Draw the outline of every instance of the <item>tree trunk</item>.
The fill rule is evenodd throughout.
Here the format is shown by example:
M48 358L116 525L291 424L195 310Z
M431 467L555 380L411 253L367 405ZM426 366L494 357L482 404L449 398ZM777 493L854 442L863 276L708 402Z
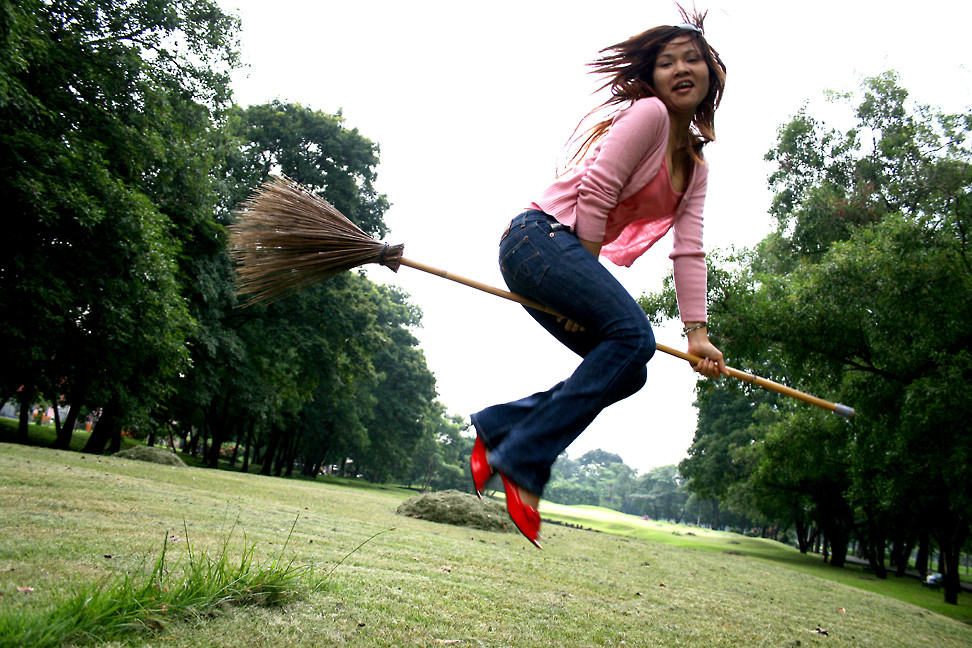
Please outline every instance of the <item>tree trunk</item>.
M240 472L247 473L249 469L250 456L253 439L253 434L255 426L255 422L251 419L247 428L245 440L245 447L243 460Z
M863 544L863 549L867 560L871 569L876 577L883 580L887 578L887 569L884 563L885 557L885 539L879 524L872 515L870 511L867 512L868 519L865 527L866 538Z
M275 457L280 438L279 430L271 429L260 472L261 475L270 476L272 472L274 455Z
M288 478L292 477L294 466L296 462L296 458L297 450L300 445L300 441L302 434L302 427L294 435L287 454L285 474L284 476Z
M102 410L102 412L96 423L89 439L82 450L82 452L100 455L104 453L105 447L115 434L116 430L120 433L119 416L120 404L115 400L111 400Z
M183 439L183 454L187 454L189 456L195 456L199 441L199 434L197 431L195 426L190 426L188 433Z
M173 430L174 426L170 423L167 427L168 433L168 441L170 449L175 453L176 449L174 443L174 437Z
M207 455L207 445L210 435L210 427L204 417L204 419L201 425L200 442L200 446L197 450L197 456L204 460Z
M52 408L53 410L54 422L56 438L60 436L61 424L59 408L57 401L57 397L55 395L55 400Z
M206 467L214 469L218 467L218 463L223 442L227 436L224 422L221 422L212 427L212 434L211 443L206 454L205 463Z
M30 414L30 402L32 399L32 395L26 384L21 390L20 395L20 406L18 430L16 439L18 443L25 444L29 443L29 434L28 429Z
M892 564L895 568L895 577L902 577L906 575L910 557L915 545L916 539L916 533L910 529L899 533L892 550Z
M114 432L110 438L107 451L109 455L114 454L120 451L121 447L122 429L120 424L115 426Z
M291 430L281 430L280 434L283 438L278 447L277 455L273 473L276 476L283 476L285 469L290 462L290 455L292 447L294 443L295 436Z
M81 407L82 398L80 394L74 394L76 390L72 390L71 402L68 413L57 434L53 447L56 449L61 449L65 450L69 449L73 434Z
M942 522L946 526L934 535L940 550L940 571L942 575L942 583L945 594L945 602L954 605L958 605L958 596L961 590L960 571L960 560L962 548L969 533L969 523L951 514L949 519Z
M916 557L916 569L923 580L928 574L928 566L929 544L930 537L927 529L923 529L919 534L918 545L918 549Z

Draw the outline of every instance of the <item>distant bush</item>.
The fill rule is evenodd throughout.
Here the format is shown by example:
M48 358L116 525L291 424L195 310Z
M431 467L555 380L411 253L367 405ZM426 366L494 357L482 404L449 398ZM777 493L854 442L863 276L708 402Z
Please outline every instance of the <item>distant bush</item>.
M480 500L473 495L454 490L438 491L415 496L405 501L396 509L397 513L410 517L459 526L464 526L487 531L508 531L512 528L504 505L489 499Z

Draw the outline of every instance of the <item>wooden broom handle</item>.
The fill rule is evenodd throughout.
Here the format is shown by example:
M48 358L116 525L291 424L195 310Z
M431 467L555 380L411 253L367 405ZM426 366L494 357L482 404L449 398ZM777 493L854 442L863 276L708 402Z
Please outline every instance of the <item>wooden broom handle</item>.
M846 418L852 418L856 413L854 409L848 406L828 401L758 376L726 366L730 376L771 391L785 395L833 412ZM560 317L559 313L537 302L508 291L403 257L400 264L428 273L432 274L523 305L538 310ZM672 348L662 344L656 344L657 349L665 353L688 361L694 365L702 360L698 357Z

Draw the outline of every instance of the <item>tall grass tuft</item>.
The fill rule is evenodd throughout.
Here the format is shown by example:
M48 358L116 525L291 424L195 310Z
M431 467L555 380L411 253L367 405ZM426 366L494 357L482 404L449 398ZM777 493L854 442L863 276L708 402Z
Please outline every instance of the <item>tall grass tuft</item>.
M194 550L186 532L185 563L181 558L170 569L168 565L169 541L167 532L160 553L147 577L144 570L114 575L93 584L84 584L72 594L56 598L53 602L39 609L26 604L15 608L7 604L0 604L0 648L29 646L43 648L93 641L117 640L137 634L160 631L169 623L211 615L227 607L250 605L263 606L278 606L298 598L302 589L320 589L324 579L316 578L312 566L295 565L294 558L285 561L282 556L287 544L277 557L258 563L254 556L255 544L246 544L238 560L230 561L227 538L216 558Z

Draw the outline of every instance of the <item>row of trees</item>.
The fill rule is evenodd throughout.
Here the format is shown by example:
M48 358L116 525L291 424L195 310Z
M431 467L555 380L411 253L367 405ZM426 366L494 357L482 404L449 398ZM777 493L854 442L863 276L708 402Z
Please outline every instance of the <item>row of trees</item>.
M925 569L930 539L941 549L946 600L955 604L959 590L959 555L969 539L972 520L972 354L972 248L972 168L969 141L972 113L951 114L911 103L895 74L866 79L859 94L837 98L854 109L851 127L838 131L814 119L805 108L780 129L778 143L766 156L777 167L770 180L776 229L755 248L715 258L710 267L710 311L716 337L734 365L856 407L858 414L853 422L728 381L698 387L699 426L689 456L680 467L691 491L721 510L794 530L803 549L823 537L833 565L843 565L849 542L856 542L879 578L887 574L887 563L902 572L916 549L920 571ZM658 316L675 314L671 288L643 299L646 310Z
M588 452L576 459L572 459L566 454L560 456L552 469L551 479L544 491L544 498L550 501L563 504L600 506L636 515L676 522L684 520L695 521L695 510L689 501L690 497L674 465L655 468L644 474L639 474L618 455L599 449Z
M216 467L222 448L235 439L244 469L259 460L262 471L317 473L323 466L353 457L356 471L374 480L399 479L424 484L458 480L461 426L436 399L435 382L411 329L420 325L421 314L400 291L375 284L362 274L349 273L270 306L238 307L226 233L235 208L270 173L284 173L327 199L372 236L384 236L387 199L373 188L379 147L343 123L342 117L279 102L243 108L232 103L228 73L238 64L237 22L210 0L165 0L149 3L120 0L0 0L0 195L4 196L6 252L0 258L0 398L21 400L20 438L26 441L28 405L42 399L71 406L64 421L57 420L57 447L67 448L78 417L94 411L99 416L85 452L117 448L123 428L145 436L182 437L184 448Z

